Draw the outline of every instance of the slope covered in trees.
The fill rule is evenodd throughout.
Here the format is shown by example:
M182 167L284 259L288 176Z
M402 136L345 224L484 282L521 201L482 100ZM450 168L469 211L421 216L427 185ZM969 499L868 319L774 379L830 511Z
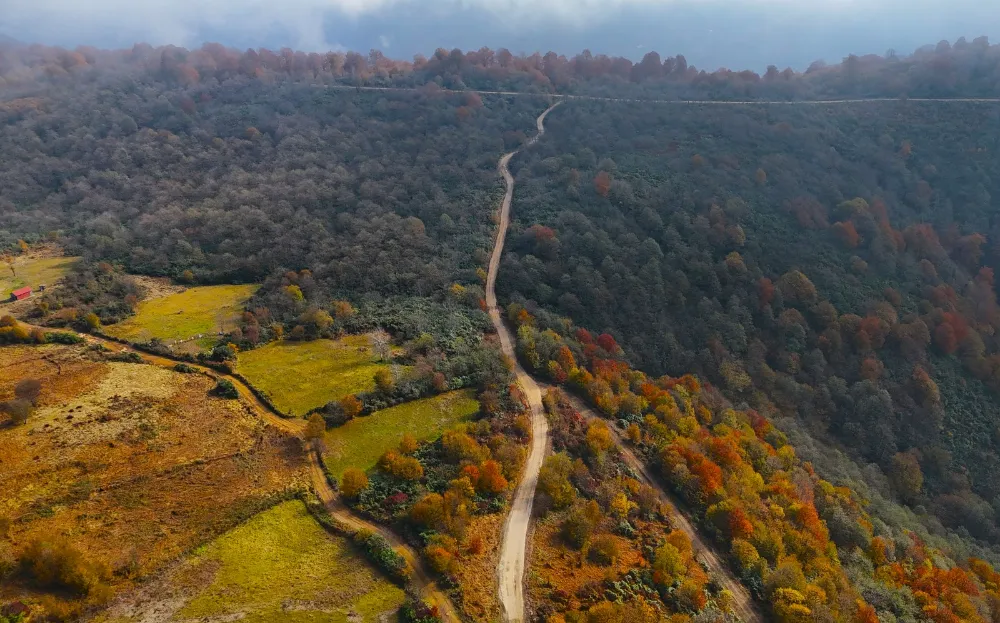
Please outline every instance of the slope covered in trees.
M997 232L994 197L1000 193L998 111L995 105L885 102L829 107L674 107L575 104L551 118L551 139L520 161L514 247L501 271L500 288L510 298L529 301L615 335L634 364L652 373L696 373L720 386L731 399L775 415L793 416L820 439L838 439L856 460L880 466L875 480L917 511L932 530L997 543L997 454L996 298L993 290Z

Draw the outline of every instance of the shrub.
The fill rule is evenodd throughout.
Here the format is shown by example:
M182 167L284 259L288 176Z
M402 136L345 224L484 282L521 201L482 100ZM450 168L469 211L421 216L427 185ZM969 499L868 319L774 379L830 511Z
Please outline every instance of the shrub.
M412 457L405 456L395 458L388 466L388 470L393 476L402 480L411 481L416 481L423 478L424 472L423 467L417 459Z
M64 539L55 539L49 540L37 539L29 543L21 555L19 563L23 573L41 588L49 588L64 589L82 596L88 595L109 578L110 573L106 565L87 560L82 553Z
M12 575L17 568L17 559L14 554L11 544L5 540L0 540L0 581L4 581ZM1 539L4 535L0 534Z
M617 540L612 536L607 534L603 534L594 537L591 541L589 549L588 556L593 562L603 565L613 565L620 555L620 549Z
M239 396L238 392L234 384L227 379L220 378L212 391L217 396L228 399L237 399Z
M174 371L180 373L189 374L197 372L197 369L187 364L183 363L177 363L173 368Z
M353 499L360 495L369 485L369 481L366 474L362 470L355 468L347 468L341 477L340 490L343 496L349 499Z
M45 338L48 343L63 344L70 345L83 343L84 339L80 336L74 333L59 331L49 331L45 333Z
M444 548L438 545L430 545L425 548L424 553L425 557L427 558L432 569L439 573L443 574L447 574L454 560L453 555Z
M404 558L392 548L391 544L383 536L367 530L362 530L354 535L354 540L377 566L398 581L404 582L408 580L410 572L407 564Z
M596 502L592 501L579 503L571 509L562 526L562 533L568 542L579 549L587 543L602 517L600 509Z
M10 401L0 402L0 414L6 414L13 425L18 426L25 423L35 408L30 401L14 399Z
M439 623L441 620L437 607L429 607L425 603L411 599L400 608L399 616L402 623Z
M120 351L112 354L108 356L108 360L117 362L143 364L144 362L143 358L138 353L130 351Z

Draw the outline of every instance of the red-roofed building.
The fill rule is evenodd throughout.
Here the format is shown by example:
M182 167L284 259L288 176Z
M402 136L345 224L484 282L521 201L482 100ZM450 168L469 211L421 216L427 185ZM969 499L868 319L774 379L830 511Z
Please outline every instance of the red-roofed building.
M12 291L10 300L13 301L23 300L29 298L32 293L31 287L24 287Z

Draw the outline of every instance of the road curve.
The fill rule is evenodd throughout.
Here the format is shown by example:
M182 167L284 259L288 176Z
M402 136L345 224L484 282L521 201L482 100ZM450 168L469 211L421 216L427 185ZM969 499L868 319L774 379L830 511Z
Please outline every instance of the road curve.
M679 509L672 495L664 489L645 463L636 456L614 426L609 426L623 459L639 476L644 483L655 489L661 502L669 508L671 524L686 534L690 539L697 558L707 566L725 588L731 592L734 598L734 611L746 623L763 623L764 620L756 603L743 585L736 579L717 553L714 546L705 542L701 537L686 514ZM586 420L603 419L578 397L567 392L563 392L573 406Z
M516 360L514 337L504 323L496 300L495 283L509 222L514 183L509 167L510 160L519 150L503 155L499 162L499 169L506 184L506 192L501 205L498 229L489 265L486 284L486 301L490 318L499 337L503 353L514 362L514 372L517 382L526 396L531 413L532 433L531 447L504 526L498 570L499 594L505 620L512 623L522 622L525 618L524 595L523 588L528 531L537 481L547 443L547 425L541 401L541 389ZM562 102L558 102L544 111L536 120L537 134L521 148L528 147L544 134L544 121L547 115Z
M411 571L411 582L423 600L431 606L437 607L439 616L443 622L457 622L461 620L448 596L439 588L419 556L415 554L411 547L389 530L360 518L347 507L333 489L320 462L318 450L313 445L308 452L310 473L314 490L328 513L338 522L352 531L367 530L380 534L406 561Z
M315 448L310 445L307 450L312 487L329 514L340 524L353 531L364 529L381 534L407 562L412 572L411 582L418 595L432 606L436 606L443 622L457 622L461 620L447 595L440 590L413 549L393 533L385 528L362 519L344 504L332 487L319 459ZM89 344L100 344L112 351L137 353L148 364L171 369L178 363L183 363L204 374L217 378L228 379L236 387L242 403L257 416L279 430L291 435L301 437L305 430L306 422L303 418L287 418L282 416L261 400L241 379L210 368L167 356L156 355L139 350L125 343L89 334L77 333ZM21 323L30 328L49 329Z

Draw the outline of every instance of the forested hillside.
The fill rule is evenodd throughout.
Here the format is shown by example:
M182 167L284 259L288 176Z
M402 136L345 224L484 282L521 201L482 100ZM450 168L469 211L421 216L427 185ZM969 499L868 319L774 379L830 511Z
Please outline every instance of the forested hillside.
M561 110L550 122L551 139L520 161L516 217L521 230L501 272L501 290L573 318L580 324L613 333L635 365L654 373L695 372L721 387L731 399L770 414L794 415L815 435L840 441L856 460L878 464L899 496L928 521L995 544L998 536L995 504L1000 504L994 473L1000 468L996 329L1000 320L994 289L998 228L995 197L1000 193L1000 112L994 105L885 102L827 107L683 107L578 105Z

